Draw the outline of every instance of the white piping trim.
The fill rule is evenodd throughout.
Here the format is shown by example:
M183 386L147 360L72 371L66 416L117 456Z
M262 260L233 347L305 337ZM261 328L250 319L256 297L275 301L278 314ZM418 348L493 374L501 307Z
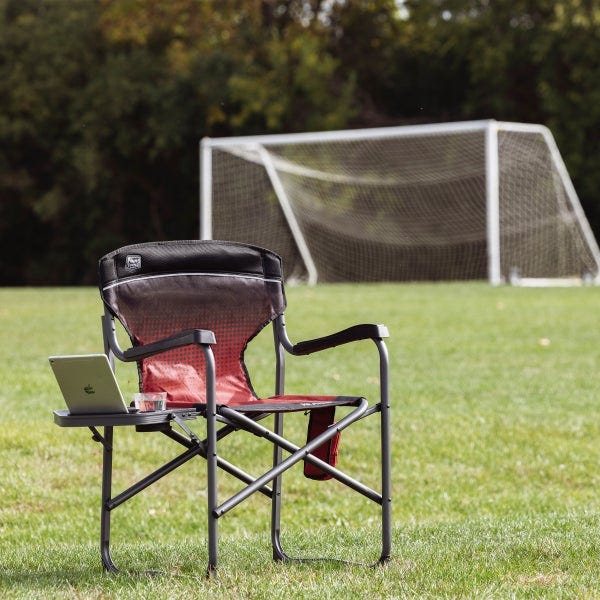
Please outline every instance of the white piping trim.
M132 274L131 278L121 280L113 283L102 288L103 291L113 288L122 284L131 283L135 281L141 281L166 277L189 276L202 276L225 277L231 277L243 279L248 279L259 280L272 283L280 283L281 280L252 275L228 274L221 273L201 272L186 272L182 273L170 273L155 275L149 275L142 277L136 277Z

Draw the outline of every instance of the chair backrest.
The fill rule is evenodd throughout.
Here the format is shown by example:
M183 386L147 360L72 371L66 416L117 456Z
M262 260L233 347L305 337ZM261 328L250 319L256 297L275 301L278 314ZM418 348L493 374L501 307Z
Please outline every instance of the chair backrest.
M108 310L122 323L134 346L150 343L188 329L208 329L215 333L216 386L218 403L246 402L256 398L244 362L244 352L249 341L265 326L285 310L281 257L272 252L255 246L229 242L190 240L146 243L127 246L110 253L100 259L99 272L101 297ZM170 406L182 406L205 401L204 358L201 349L195 346L186 346L144 359L139 365L141 391L167 391Z

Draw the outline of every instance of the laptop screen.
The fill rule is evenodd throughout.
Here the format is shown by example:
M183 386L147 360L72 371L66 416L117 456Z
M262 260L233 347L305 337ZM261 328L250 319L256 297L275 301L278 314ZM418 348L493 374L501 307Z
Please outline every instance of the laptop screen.
M92 354L88 355L50 356L49 360L60 389L70 413L75 414L127 413L128 409L106 355L102 354Z

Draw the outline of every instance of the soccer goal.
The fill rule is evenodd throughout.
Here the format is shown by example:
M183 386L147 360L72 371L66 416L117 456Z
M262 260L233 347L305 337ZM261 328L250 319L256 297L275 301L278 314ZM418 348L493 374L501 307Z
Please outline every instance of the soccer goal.
M545 126L491 121L480 121L311 133L202 139L201 147L200 237L252 243L275 250L283 257L288 279L329 282L454 280L485 279L495 285L505 282L546 284L597 281L600 270L600 251L551 133Z

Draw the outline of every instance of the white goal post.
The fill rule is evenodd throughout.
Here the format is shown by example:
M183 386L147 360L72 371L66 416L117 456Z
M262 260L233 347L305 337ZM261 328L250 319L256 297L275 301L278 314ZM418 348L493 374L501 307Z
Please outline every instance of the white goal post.
M504 282L539 285L599 281L600 252L553 137L544 125L481 121L323 132L202 139L200 149L200 238L239 241L267 247L282 255L288 279L309 281L409 281L487 279L493 286Z

